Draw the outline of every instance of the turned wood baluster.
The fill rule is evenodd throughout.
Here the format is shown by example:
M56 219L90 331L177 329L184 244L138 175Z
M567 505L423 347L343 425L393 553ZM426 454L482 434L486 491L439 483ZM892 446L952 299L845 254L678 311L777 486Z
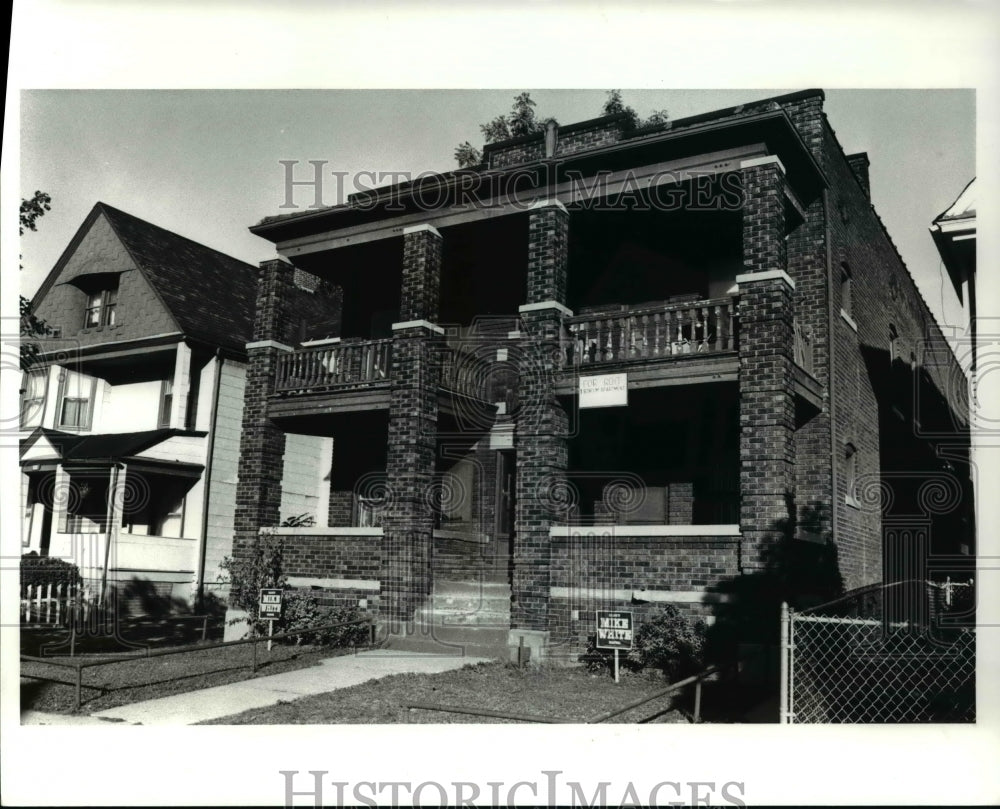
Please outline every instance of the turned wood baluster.
M727 335L726 346L728 350L733 350L736 325L733 300L731 298L727 305Z
M653 344L653 352L654 356L659 356L661 352L662 346L661 321L661 315L659 312L655 312L653 316L654 327Z
M723 327L721 311L721 306L717 304L714 308L715 343L714 348L717 352L723 349Z
M702 339L700 349L706 352L709 348L709 309L707 305L702 306L702 318L701 322L702 328Z
M641 355L644 359L649 356L649 345L648 334L649 318L648 314L643 314L641 317L642 328L641 349Z
M606 361L614 360L613 336L614 332L614 321L609 318L606 322L606 340L605 353L603 359Z

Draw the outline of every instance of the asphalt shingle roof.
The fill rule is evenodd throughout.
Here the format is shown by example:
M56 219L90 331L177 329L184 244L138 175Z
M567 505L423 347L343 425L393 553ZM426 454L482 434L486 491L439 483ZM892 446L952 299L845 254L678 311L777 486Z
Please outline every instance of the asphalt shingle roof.
M97 204L139 268L154 287L186 336L202 340L212 344L242 351L252 336L257 278L257 268L103 203Z

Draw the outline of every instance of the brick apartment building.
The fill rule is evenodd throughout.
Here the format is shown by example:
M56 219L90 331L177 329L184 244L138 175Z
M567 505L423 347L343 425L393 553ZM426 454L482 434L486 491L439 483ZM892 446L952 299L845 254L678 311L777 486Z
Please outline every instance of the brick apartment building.
M237 553L265 528L284 534L292 583L374 611L393 634L499 652L523 642L542 654L579 648L598 608L649 610L669 602L711 619L742 608L748 581L782 581L803 600L884 580L926 576L963 566L974 551L964 381L941 332L871 204L866 154L845 155L824 112L822 91L805 91L640 129L624 115L605 116L485 147L483 165L353 196L345 205L266 218L250 231L273 242L280 257L261 263L246 388L235 524ZM288 487L306 488L314 481L310 527L282 527L306 502L289 500Z

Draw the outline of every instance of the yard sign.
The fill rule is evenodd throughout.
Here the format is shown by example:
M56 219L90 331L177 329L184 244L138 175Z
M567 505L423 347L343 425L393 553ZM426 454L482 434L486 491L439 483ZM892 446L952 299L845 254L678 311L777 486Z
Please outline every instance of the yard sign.
M260 592L259 609L259 617L264 620L275 620L280 618L282 607L282 588L261 588Z
M629 611L605 611L597 610L596 615L596 641L595 645L598 650L614 650L614 672L615 682L619 682L619 649L631 650L633 646L633 613Z

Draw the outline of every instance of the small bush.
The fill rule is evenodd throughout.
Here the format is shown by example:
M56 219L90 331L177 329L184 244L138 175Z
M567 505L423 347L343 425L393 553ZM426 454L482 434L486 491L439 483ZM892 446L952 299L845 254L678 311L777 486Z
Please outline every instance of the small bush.
M60 583L68 586L80 585L82 581L78 566L56 557L42 557L33 551L20 557L20 580L22 591L27 585L45 587L51 583L55 589Z
M674 605L666 605L648 618L639 620L632 650L620 654L618 666L626 671L640 671L647 668L659 670L672 682L703 670L706 636L706 625L701 621L692 622ZM613 652L596 649L596 635L589 635L587 649L580 659L590 671L602 671L613 666Z
M671 680L677 680L698 672L704 667L704 657L706 634L706 627L703 621L692 622L676 606L666 605L640 624L635 639L635 647L628 657L644 666L658 669Z
M316 644L334 647L347 647L365 644L369 638L369 627L367 623L335 628L307 631L311 627L321 624L344 623L366 618L365 614L356 608L327 606L321 605L312 594L292 591L285 591L282 615L275 627L276 632L294 632L302 630L299 634L281 641L298 645L305 643Z

